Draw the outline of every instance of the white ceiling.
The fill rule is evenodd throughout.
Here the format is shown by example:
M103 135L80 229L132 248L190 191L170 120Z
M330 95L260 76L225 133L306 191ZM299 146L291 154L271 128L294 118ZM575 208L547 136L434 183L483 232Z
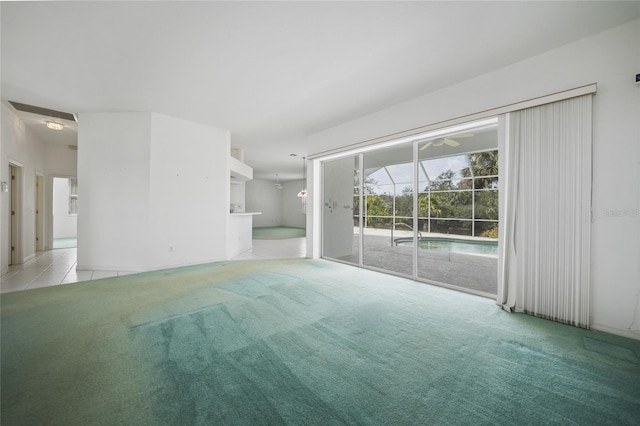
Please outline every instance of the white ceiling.
M288 154L307 155L306 136L318 131L515 62L640 17L640 2L388 2L1 2L1 33L2 99L78 114L102 111L152 111L227 129L232 132L232 147L245 148L245 161L253 167L255 178L280 176L281 180L301 177L302 161ZM75 132L68 132L69 139L56 142L75 144ZM43 128L40 123L28 120L27 125Z

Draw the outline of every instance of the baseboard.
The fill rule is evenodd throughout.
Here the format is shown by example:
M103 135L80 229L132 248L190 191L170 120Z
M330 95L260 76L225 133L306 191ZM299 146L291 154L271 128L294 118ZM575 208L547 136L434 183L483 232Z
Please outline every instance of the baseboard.
M25 264L34 259L35 259L36 255L35 253L32 254L24 258L23 263L24 264Z
M207 259L193 262L175 264L157 265L152 266L146 269L134 269L129 266L100 265L78 264L76 268L77 271L99 271L122 272L131 272L136 273L157 271L161 270L192 266L225 261L229 259L223 258L215 258L211 259Z
M640 340L640 330L622 330L596 324L592 324L590 327L591 329L608 333L637 340Z
M246 248L238 250L237 251L232 253L229 255L228 256L226 260L230 260L233 258L249 251L253 248L251 247L247 248Z
M120 272L136 272L134 273L142 272L146 272L143 270L136 270L126 267L117 267L110 265L111 266L105 265L90 265L78 264L76 267L76 271L97 271Z

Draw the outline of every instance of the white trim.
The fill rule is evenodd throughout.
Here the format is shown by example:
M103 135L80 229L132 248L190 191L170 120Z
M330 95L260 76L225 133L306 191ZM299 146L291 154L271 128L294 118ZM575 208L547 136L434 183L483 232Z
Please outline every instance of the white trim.
M436 132L454 126L479 125L478 121L493 118L499 115L507 113L584 95L596 93L598 84L594 83L575 88L494 108L476 113L439 122L397 133L351 144L341 147L308 155L307 159L330 159L353 154L367 150L390 146L436 135Z
M24 164L9 157L8 159L8 163L11 165L22 168L23 166L24 168Z
M307 184L307 188L311 190L311 205L306 206L311 214L307 214L307 229L311 228L311 233L307 232L307 257L313 259L321 259L322 211L322 174L321 172L322 166L320 161L314 160L309 163L308 167Z
M589 329L604 332L616 335L633 339L640 340L640 330L623 330L602 325L595 324L591 324Z
M492 117L484 120L468 122L451 127L442 128L434 130L401 137L373 144L369 144L358 148L354 148L321 157L322 161L330 160L372 151L395 146L405 144L430 140L431 139L453 135L464 132L468 130L479 130L497 125L497 117Z

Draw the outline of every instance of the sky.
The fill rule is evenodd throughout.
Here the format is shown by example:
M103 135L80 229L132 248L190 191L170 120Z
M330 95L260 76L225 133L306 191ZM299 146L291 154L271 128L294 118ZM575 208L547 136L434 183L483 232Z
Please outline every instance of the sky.
M396 190L399 194L404 187L411 187L413 180L413 162L409 163L390 165L385 168L381 168L367 176L376 181L375 192L379 194L385 193L393 193L392 181L387 173L387 170L397 185ZM468 166L466 155L455 156L426 160L421 161L430 179L435 179L442 173L451 170L459 174L460 170ZM428 182L421 168L419 171L421 187L426 186Z

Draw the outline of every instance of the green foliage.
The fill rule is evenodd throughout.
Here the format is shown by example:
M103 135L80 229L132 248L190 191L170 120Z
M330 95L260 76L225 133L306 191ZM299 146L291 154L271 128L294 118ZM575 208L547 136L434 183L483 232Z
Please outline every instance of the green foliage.
M498 155L498 150L469 154L467 155L467 159L469 166L461 171L462 176L467 177L475 176L475 189L496 188L498 183L497 176L499 172Z
M400 196L396 197L396 216L413 217L413 191L411 187L404 187Z
M431 229L437 228L444 232L471 234L471 226L475 228L476 233L495 238L498 233L497 224L488 230L482 222L471 223L470 218L498 221L498 150L470 154L466 155L466 166L460 170L456 171L450 169L441 173L424 188L418 199L418 217L423 218L431 218ZM380 227L390 227L395 213L397 223L413 216L413 199L414 187L395 188L401 192L396 195L394 205L393 187L388 184L380 185L374 178L368 177L364 179L363 191L367 201L366 211L367 215L365 226ZM426 229L427 220L421 219L418 225L421 229ZM358 212L358 190L356 190L354 204ZM493 226L488 221L486 227Z
M371 195L366 197L367 215L367 219L366 226L371 226L375 227L383 224L389 220L379 217L370 217L373 216L390 216L390 209L387 204L387 203L383 197L378 195Z
M483 219L498 220L498 202L499 202L497 190L493 190L489 191L476 191L475 196L475 217L479 219Z
M492 228L490 229L483 232L482 232L481 236L483 237L494 238L498 238L499 234L499 229L497 224Z

